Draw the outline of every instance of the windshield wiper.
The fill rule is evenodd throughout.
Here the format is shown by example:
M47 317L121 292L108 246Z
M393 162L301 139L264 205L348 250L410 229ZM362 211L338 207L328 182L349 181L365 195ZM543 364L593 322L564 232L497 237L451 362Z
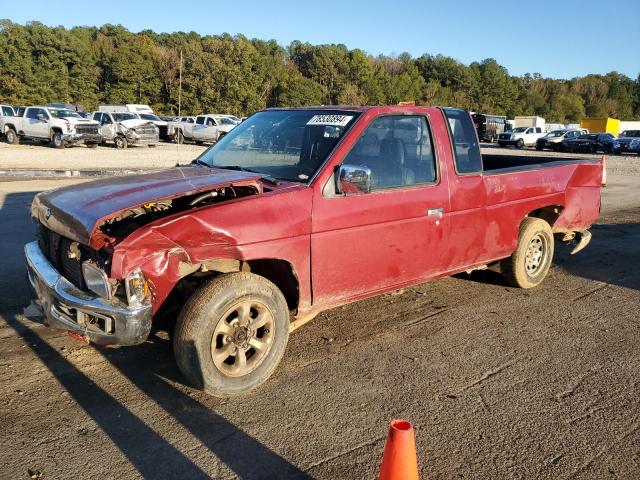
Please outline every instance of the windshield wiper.
M197 159L196 159L191 162L192 166L193 165L205 166L211 168L211 166L207 163L201 160Z
M222 166L215 166L215 168L241 171L260 174L261 178L275 185L279 185L280 181L271 175L260 172L255 171L238 165L226 165Z

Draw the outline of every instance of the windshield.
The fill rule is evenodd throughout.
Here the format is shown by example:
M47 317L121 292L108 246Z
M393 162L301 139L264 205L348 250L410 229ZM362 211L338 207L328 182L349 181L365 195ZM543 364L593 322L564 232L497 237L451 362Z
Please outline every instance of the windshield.
M622 137L640 137L640 130L630 130L626 131L624 131L619 135Z
M556 130L550 132L545 135L548 138L554 138L559 137L565 134L567 132L563 130Z
M137 119L138 117L133 113L125 112L122 112L118 113L114 113L112 114L115 121L119 122L124 120Z
M271 110L257 113L233 129L218 142L205 151L196 161L212 167L233 167L267 174L273 177L290 181L305 182L311 178L358 116L358 112L319 110Z
M153 114L139 114L142 119L153 121L160 121L161 119L157 116Z
M512 130L513 133L519 133L524 132L530 127L519 127Z
M82 118L79 114L73 111L66 109L49 109L49 111L53 117L58 118L72 117L77 118Z

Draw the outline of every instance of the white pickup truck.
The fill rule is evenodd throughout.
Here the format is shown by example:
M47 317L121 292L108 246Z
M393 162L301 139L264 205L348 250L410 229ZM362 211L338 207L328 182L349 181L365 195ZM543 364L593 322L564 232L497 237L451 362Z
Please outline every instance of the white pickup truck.
M197 144L208 143L212 143L216 142L234 128L238 124L227 115L213 114L197 115L192 131L192 138Z
M135 145L146 145L153 147L159 142L159 131L157 126L152 121L140 119L136 113L128 112L111 112L97 111L92 113L92 119L100 125L100 132L105 142L109 141L114 143L115 147L120 149Z
M167 126L167 135L174 140L175 143L182 144L185 139L192 139L193 135L192 131L195 124L196 118L195 116L180 116L169 122Z
M22 139L40 140L50 144L57 148L63 148L69 145L83 143L90 147L95 147L103 140L98 130L99 126L97 122L82 117L77 113L68 109L39 106L30 106L25 109L22 117L7 118L4 122L3 129L7 143L16 144Z
M498 135L498 143L500 147L513 146L520 149L526 146L535 146L538 139L542 137L544 134L541 127L517 127L510 131Z

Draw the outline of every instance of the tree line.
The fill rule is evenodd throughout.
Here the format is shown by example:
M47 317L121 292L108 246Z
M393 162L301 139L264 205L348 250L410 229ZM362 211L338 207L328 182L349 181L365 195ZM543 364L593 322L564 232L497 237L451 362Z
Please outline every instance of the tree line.
M422 105L446 105L510 117L517 115L540 115L550 122L569 123L587 117L609 116L625 120L640 118L640 75L634 80L618 72L601 75L594 74L567 80L544 78L537 73L514 77L492 58L466 65L448 56L424 54L416 59L408 54L374 56L341 44L317 45L295 41L285 48L273 40L249 39L241 35L202 36L194 32L158 33L148 30L133 34L122 26L106 25L99 27L48 27L36 21L21 25L0 19L0 102L18 105L40 104L52 102L78 103L90 110L101 104L141 103L150 105L161 114L178 114L180 51L183 55L181 114L217 112L245 115L267 107L330 104L395 104L401 101L413 101Z

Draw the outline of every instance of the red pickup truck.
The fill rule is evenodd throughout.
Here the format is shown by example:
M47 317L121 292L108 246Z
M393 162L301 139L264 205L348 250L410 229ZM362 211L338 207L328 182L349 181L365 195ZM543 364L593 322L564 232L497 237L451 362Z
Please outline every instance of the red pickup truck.
M324 107L264 110L253 115L193 161L192 166L84 183L37 195L30 210L37 224L37 240L25 246L30 282L48 323L101 345L133 345L146 341L154 322L163 317L175 323L173 342L177 364L190 382L214 395L228 396L252 390L268 378L281 360L290 332L324 310L403 287L472 269L499 266L508 283L524 288L535 287L545 278L552 262L555 240L575 243L576 252L590 241L589 228L599 216L603 165L598 159L481 155L473 123L466 110L392 105L388 107Z

